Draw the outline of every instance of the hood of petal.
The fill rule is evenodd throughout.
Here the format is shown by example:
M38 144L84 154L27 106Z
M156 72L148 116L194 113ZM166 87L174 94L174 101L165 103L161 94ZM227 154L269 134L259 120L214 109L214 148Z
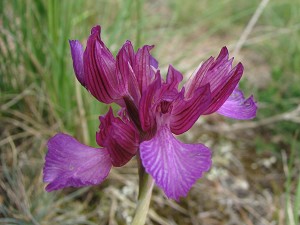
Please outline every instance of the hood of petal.
M243 73L243 65L239 62L233 69L232 66L233 58L229 60L229 54L227 48L223 47L220 52L217 58L215 60L212 56L202 64L200 66L191 77L184 86L186 90L185 96L188 98L193 95L194 91L200 87L204 85L209 84L211 93L212 100L209 106L203 114L210 114L217 111L221 107L231 94L237 85L240 80Z
M96 26L91 29L91 34L88 39L86 48L84 52L83 59L85 77L86 87L90 91L92 95L100 101L107 104L111 103L120 98L123 90L118 88L118 82L116 74L116 64L115 60L113 56L105 45L100 38L101 26Z
M141 48L135 53L132 45L130 41L126 41L119 51L115 59L109 50L101 39L101 28L99 25L91 28L91 33L88 39L85 51L83 53L83 48L79 41L70 41L70 45L74 71L77 78L82 85L86 87L91 94L98 100L107 104L114 102L124 107L123 96L130 96L133 100L137 106L142 94L153 80L158 67L158 61L150 54L150 50L154 47L146 45Z

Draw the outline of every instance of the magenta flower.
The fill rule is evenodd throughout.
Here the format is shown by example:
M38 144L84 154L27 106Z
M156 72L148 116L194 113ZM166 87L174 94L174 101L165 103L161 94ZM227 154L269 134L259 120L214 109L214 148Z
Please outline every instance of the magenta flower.
M115 117L111 109L106 115L100 117L100 126L96 136L96 141L101 148L91 148L80 143L73 138L65 134L58 134L50 139L48 143L48 151L44 168L44 181L49 183L45 190L50 191L72 186L76 187L99 184L107 177L112 166L122 166L138 153L144 168L153 178L158 186L163 189L167 197L177 200L181 197L186 195L195 182L206 172L211 168L211 150L203 144L186 144L176 139L175 135L181 134L189 130L200 116L216 112L222 115L236 119L251 119L255 117L257 108L252 96L246 100L242 92L237 87L243 72L243 67L240 62L232 69L233 59L229 59L228 49L224 46L216 60L212 56L198 68L182 88L178 87L183 78L182 74L171 66L169 66L165 82L161 77L157 61L151 56L150 51L154 46L144 46L135 53L130 41L126 41L118 53L115 59L100 38L100 26L95 26L91 31L85 51L79 41L70 41L74 70L78 80L94 97L105 104L116 103L121 107L119 117Z

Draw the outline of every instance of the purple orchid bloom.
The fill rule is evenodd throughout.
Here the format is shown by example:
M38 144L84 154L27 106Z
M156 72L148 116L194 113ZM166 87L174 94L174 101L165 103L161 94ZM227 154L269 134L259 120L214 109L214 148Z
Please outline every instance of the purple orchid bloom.
M157 60L149 54L153 46L144 46L135 52L130 41L126 41L118 53L115 59L101 39L100 34L101 30L100 26L95 26L91 31L85 51L79 41L75 40L70 42L74 71L79 82L96 98L105 104L116 103L121 107L119 117L115 117L111 108L105 116L101 116L99 130L96 134L96 141L101 148L94 148L83 145L73 138L65 134L57 134L48 141L48 151L44 168L44 182L48 182L47 191L51 191L71 186L76 187L99 184L107 177L112 166L118 167L124 165L138 152L145 170L153 177L157 185L164 190L167 197L177 200L186 195L193 185L211 167L211 150L203 144L185 144L175 138L173 134L181 134L189 130L201 115L206 115L216 112L222 115L236 119L251 119L256 116L257 106L252 96L246 100L243 94L237 87L243 73L243 67L240 62L232 69L233 58L229 59L228 49L224 46L216 59L211 57L199 66L182 88L178 87L183 78L182 74L170 65L167 73L166 80L162 80Z

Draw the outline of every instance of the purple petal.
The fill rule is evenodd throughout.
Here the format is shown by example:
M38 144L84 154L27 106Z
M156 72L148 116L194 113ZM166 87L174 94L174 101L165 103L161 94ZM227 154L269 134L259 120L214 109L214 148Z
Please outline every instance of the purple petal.
M226 47L223 47L220 52L220 53L215 61L213 57L211 57L200 66L193 75L188 81L185 86L186 91L185 96L187 98L191 96L196 89L206 84L210 84L210 88L212 95L212 101L210 105L204 114L210 114L218 110L228 98L231 94L237 85L243 73L243 65L239 62L236 67L232 69L232 65L233 59L228 59L229 57L228 51Z
M113 114L111 107L108 112L105 116L101 116L100 119L101 123L99 128L99 132L97 132L96 137L97 143L101 146L105 147L110 155L111 161L114 167L119 167L124 165L136 154L137 148L138 150L139 138L138 134L132 123L128 119L124 122L119 118L115 118Z
M160 90L157 90L157 94L156 95L159 101L165 101L172 102L178 98L178 97L182 97L182 94L179 93L178 88L179 83L181 82L183 78L182 74L178 71L171 65L170 64L168 70L167 74L166 81L162 83Z
M169 86L169 90L174 89L172 88L178 89L178 86L180 82L181 82L183 78L182 74L178 71L171 65L169 65L168 71L167 73L166 82Z
M128 92L128 93L136 103L139 101L141 94L139 90L139 87L137 79L133 70L135 66L135 55L133 47L130 41L126 41L125 43L119 51L117 55L117 66L119 77L123 78L122 79L126 84L124 86Z
M134 70L139 86L140 92L143 93L149 85L154 77L156 71L153 70L153 68L157 69L158 64L156 60L150 55L150 50L155 46L150 46L146 45L139 49L138 50L135 56L135 66Z
M226 47L223 47L220 52L216 60L212 62L209 68L206 73L207 74L203 74L202 80L202 84L209 83L210 83L211 92L214 94L214 92L218 92L221 87L225 86L227 81L231 78L230 73L230 72L232 68L232 63L233 59L228 60L229 56L229 55L228 51Z
M219 108L217 112L222 115L235 119L244 120L252 119L256 117L257 107L257 106L252 96L247 99L245 99L245 98L242 91L236 88L223 105Z
M201 144L185 144L177 140L172 134L167 126L164 126L159 129L154 138L148 141L145 141L140 144L140 153L142 162L146 170L154 179L157 185L162 188L168 197L178 201L180 197L185 196L196 181L202 177L203 172L208 171L211 165L211 152L207 147Z
M143 131L148 132L155 129L156 128L156 124L155 117L156 117L155 112L155 107L157 103L157 97L158 97L161 86L161 77L159 71L158 71L156 75L156 77L153 83L151 83L147 89L143 94L139 104L139 116L141 124Z
M77 40L69 40L69 41L71 52L73 63L73 68L76 76L79 82L84 86L86 86L84 78L84 74L83 59L83 47L79 41Z
M82 144L72 137L68 135L60 133L51 138L48 142L48 151L45 159L45 163L43 171L43 181L49 183L46 188L47 191L51 191L61 189L67 187L77 187L100 184L108 175L112 165L108 151L105 149L93 148Z
M185 96L186 98L190 98L192 96L196 89L202 86L203 86L203 77L207 72L212 65L214 61L214 59L215 58L211 57L210 58L200 65L200 67L196 70L188 80L184 86L185 90Z
M83 56L84 68L85 76L85 80L87 88L91 93L95 97L100 101L104 103L109 104L120 98L120 96L123 90L118 89L118 80L116 74L116 64L113 56L108 49L101 40L100 35L101 30L100 26L96 26L91 29L91 34L87 42L87 46Z
M228 62L229 57L229 53L227 47L224 46L221 50L217 58L210 69L217 68L224 65L225 64L229 62L230 62L230 65L232 60L229 60Z
M212 93L212 102L209 107L204 113L205 114L210 114L217 111L224 103L229 97L231 95L235 88L238 84L242 76L243 72L244 69L242 64L238 63L236 67L232 69L228 75L225 77L228 78L229 76L229 79L225 81L225 85L221 85L213 92Z
M172 110L170 127L172 132L175 134L181 134L185 132L190 129L197 120L201 114L203 114L206 109L207 109L211 102L211 95L210 91L209 84L206 85L197 89L194 94L190 99L179 99L174 102L173 110Z
M158 62L151 54L150 56L150 64L156 71L158 68Z

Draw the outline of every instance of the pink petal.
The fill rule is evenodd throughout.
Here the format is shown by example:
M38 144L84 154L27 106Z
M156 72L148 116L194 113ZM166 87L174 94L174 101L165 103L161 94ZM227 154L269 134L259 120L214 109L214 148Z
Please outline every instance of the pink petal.
M170 127L172 132L175 134L181 134L189 130L198 119L201 114L207 109L211 102L211 95L210 91L209 84L205 85L205 86L198 88L190 99L178 99L178 100L174 102L173 110L172 110Z
M142 162L146 170L154 179L157 185L162 188L168 197L178 201L180 197L186 196L189 190L198 179L202 177L203 172L208 171L211 165L211 152L207 147L201 144L185 144L177 140L172 134L167 126L162 126L157 132L155 136L151 140L142 142L140 145L140 153Z
M232 65L233 59L229 59L228 49L224 46L221 50L219 55L215 61L213 57L211 57L200 66L193 75L184 86L186 90L185 97L189 98L193 93L198 88L206 84L210 84L210 90L212 94L212 100L210 105L204 114L210 114L216 111L220 108L230 95L233 91L237 85L243 73L243 67L241 63L238 63L236 67L232 69Z
M171 65L170 64L168 70L167 74L166 81L162 83L160 90L157 90L156 97L160 102L164 101L173 102L180 97L182 98L182 93L179 93L178 88L179 83L181 82L183 78L182 74L178 71Z
M101 40L100 35L101 30L100 26L96 26L91 29L91 34L87 42L87 46L83 56L84 67L86 87L91 93L95 97L100 101L107 104L111 103L116 100L120 98L120 94L125 90L114 89L118 87L118 80L116 74L116 65L113 56L108 49Z
M161 86L161 77L159 71L158 71L156 75L156 77L153 83L151 83L147 89L143 94L139 104L139 116L141 124L143 131L148 132L156 128L156 123L155 119L156 115L156 111L155 107L158 99L156 98L158 97Z
M153 70L153 68L157 69L158 64L156 60L150 55L150 50L155 46L150 46L146 45L139 49L138 50L135 56L135 66L134 71L139 85L140 93L143 93L147 88L153 79L156 71Z
M139 100L141 95L139 88L138 82L135 74L133 70L135 66L135 55L133 47L130 41L126 41L125 43L119 51L117 55L117 67L119 76L123 78L122 79L126 84L125 86L126 90L130 96L134 99L135 103L138 103Z
M232 68L232 63L233 59L228 60L229 56L229 55L228 51L226 47L223 47L220 52L216 60L212 62L205 74L200 74L202 75L201 80L202 78L202 85L208 83L210 84L211 91L214 95L214 92L218 92L221 87L227 84L225 83L231 78L230 74L229 74ZM198 75L199 77L199 74L195 75L197 76Z
M150 56L150 66L152 66L155 70L155 72L158 68L158 62L151 54ZM153 76L153 73L152 74Z
M247 99L245 99L245 98L242 91L236 88L233 92L225 102L218 110L217 112L222 115L235 119L244 120L252 119L256 117L257 107L257 106L252 96Z
M119 51L117 55L117 66L119 71L123 74L129 74L129 65L133 66L135 62L135 55L133 47L130 41L126 41L122 47Z
M96 139L98 144L106 148L110 156L113 166L118 167L125 165L131 158L135 155L138 148L139 140L139 136L135 128L132 123L128 119L124 122L119 118L114 117L111 107L108 113L104 116L100 116L101 125L100 123L99 131L96 135Z
M79 41L77 40L70 40L69 42L70 46L73 63L73 68L76 76L79 82L84 86L86 85L85 83L84 76L83 57L83 47Z
M242 76L243 72L243 65L239 62L236 67L231 70L230 72L227 76L229 79L225 81L224 80L225 84L224 85L220 85L212 94L212 102L209 107L204 113L205 114L210 114L217 111L224 103L229 97L231 95L235 88L238 84Z
M169 86L169 90L174 89L172 88L178 89L178 86L180 82L181 82L183 78L182 74L178 71L171 65L169 65L168 71L166 79L166 82Z
M203 86L203 77L207 72L212 65L214 61L214 59L215 58L211 57L203 63L192 75L188 80L184 86L185 90L185 96L186 98L190 98L193 94L196 89L202 86Z
M90 185L95 185L99 184L107 177L112 165L111 162L108 151L105 149L93 148L82 144L72 137L65 134L60 133L52 137L48 142L48 151L45 159L45 163L43 171L43 181L49 183L46 188L47 191L51 191L61 189L67 187L78 187Z

